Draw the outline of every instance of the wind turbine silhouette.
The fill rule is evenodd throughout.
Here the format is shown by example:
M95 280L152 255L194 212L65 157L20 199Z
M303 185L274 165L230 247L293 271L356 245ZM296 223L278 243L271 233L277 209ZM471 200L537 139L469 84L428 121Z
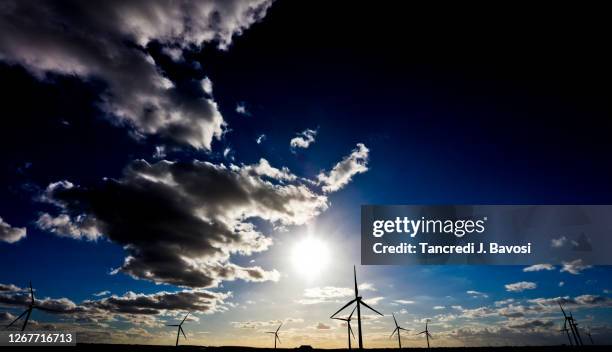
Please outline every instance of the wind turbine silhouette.
M416 335L425 334L427 342L427 347L429 351L430 348L430 344L429 340L430 338L434 339L433 338L429 332L428 329L428 324L429 320L430 319L426 320L426 325L425 330Z
M397 333L399 348L400 349L402 348L401 343L400 330L409 331L409 330L399 326L396 319L394 315L394 313L392 313L392 314L396 328L393 331L390 337L391 338L397 331Z
M346 304L331 316L330 318L334 319L335 316L351 304L356 303L357 316L358 326L358 334L359 350L363 350L363 343L361 321L361 315L360 306L362 305L382 316L384 316L383 314L377 311L368 305L363 301L361 296L359 296L358 288L356 276L356 269L354 265L354 284L355 298Z
M563 328L558 331L563 332L565 332L567 335L569 342L570 346L574 346L573 345L569 332L570 331L567 327L567 320L565 320L563 326Z
M267 333L274 334L274 349L278 348L277 347L277 339L280 344L281 342L281 341L278 335L278 332L282 326L283 323L281 321L281 323L277 329L276 331L272 332L265 332Z
M576 346L581 346L583 345L577 326L578 325L575 321L571 312L569 316L565 313L565 311L562 306L560 301L557 301L560 308L564 316L565 321L569 326Z
M187 318L189 314L189 311L187 314L181 322L182 323L176 324L166 325L169 326L174 327L178 327L177 332L176 345L174 346L178 346L180 334L181 332L186 340L187 339L184 331L182 328L182 324L184 323Z
M354 339L354 334L351 327L350 323L352 319L352 315L353 315L356 309L356 306L351 313L348 317L349 318L340 318L336 317L332 319L334 319L344 321L347 323L348 330L347 335L348 333L348 349L350 350L352 349L351 342L351 335L352 335Z
M6 325L6 329L8 329L15 323L25 315L25 319L21 329L21 331L24 331L26 327L32 312L34 308L45 311L52 311L52 310L41 307L35 305L35 299L34 295L31 280L29 284L30 297L30 301L26 310L22 313L7 326Z

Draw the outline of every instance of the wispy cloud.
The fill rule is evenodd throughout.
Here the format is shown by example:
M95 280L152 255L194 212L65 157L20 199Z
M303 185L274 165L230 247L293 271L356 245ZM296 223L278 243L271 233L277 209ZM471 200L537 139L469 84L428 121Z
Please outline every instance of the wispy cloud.
M546 270L546 271L550 271L555 269L555 267L553 265L549 264L536 264L524 268L523 271L524 272L534 272Z
M571 261L562 263L563 265L561 269L560 268L560 272L567 272L574 275L578 275L579 274L583 271L592 267L591 265L587 265L583 263L582 259L578 259Z
M532 290L537 288L537 284L533 282L522 281L520 282L513 283L507 284L505 285L506 291L511 292L522 292L526 290Z

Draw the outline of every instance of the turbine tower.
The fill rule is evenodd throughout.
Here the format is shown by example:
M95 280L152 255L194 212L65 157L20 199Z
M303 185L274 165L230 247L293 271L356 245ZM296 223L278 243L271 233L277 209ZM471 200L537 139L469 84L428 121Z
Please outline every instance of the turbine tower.
M348 349L350 350L352 349L351 342L351 335L352 335L354 339L354 334L351 327L350 323L352 319L352 317L356 309L356 306L351 313L348 317L349 318L340 318L336 317L332 319L334 319L344 321L347 323L347 327L348 333L347 331L348 337Z
M25 315L25 317L24 322L22 326L21 331L24 331L26 327L32 312L33 308L41 309L41 307L37 307L35 304L35 300L31 281L29 284L30 294L30 301L28 305L26 310L9 324L6 328L7 329L8 329L15 323Z
M426 322L425 330L421 332L418 334L416 335L425 334L427 342L427 347L429 351L430 348L430 344L429 340L430 338L433 339L433 338L429 332L428 330L428 326L429 318Z
M277 339L279 344L280 343L281 343L280 339L278 335L278 333L280 329L282 326L282 321L281 323L277 329L276 331L270 332L265 332L267 333L274 334L274 349L278 348L277 347Z
M394 315L394 313L392 313L392 314L396 328L393 331L390 337L391 338L397 331L397 333L399 348L400 349L402 348L401 343L400 330L409 331L409 330L399 326L396 319Z
M186 340L187 339L185 333L182 328L182 324L184 323L187 318L189 314L189 311L187 314L181 322L182 323L176 324L166 325L169 326L174 327L178 327L177 332L176 345L174 346L178 346L180 334L181 332Z
M569 332L570 331L567 327L567 320L565 320L563 326L563 328L558 331L563 332L565 332L567 335L569 342L570 346L574 346L573 345Z
M346 304L330 317L330 318L334 319L335 316L349 306L354 303L356 303L357 316L358 326L358 334L359 350L363 349L362 327L361 324L361 305L362 305L382 316L384 316L383 314L377 311L368 305L363 301L361 296L359 296L358 288L356 276L356 269L354 265L354 284L355 298Z

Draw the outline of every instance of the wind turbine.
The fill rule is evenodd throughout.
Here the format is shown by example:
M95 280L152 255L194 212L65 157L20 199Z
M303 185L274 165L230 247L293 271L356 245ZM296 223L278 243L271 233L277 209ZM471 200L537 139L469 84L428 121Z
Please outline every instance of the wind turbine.
M391 338L397 331L397 333L399 348L400 349L402 348L401 343L400 330L409 331L409 330L399 326L396 319L394 315L394 313L392 313L392 314L396 328L393 331L390 337Z
M578 327L578 323L576 321L573 317L572 313L570 311L570 323L573 327L576 335L580 344L580 346L582 346L584 345L580 335Z
M281 342L281 341L278 335L278 332L282 326L282 321L281 323L277 329L276 331L270 332L265 332L267 333L274 334L274 349L278 348L277 347L277 339L280 344Z
M174 346L178 346L179 339L180 335L181 332L186 340L187 339L184 331L182 328L182 324L184 323L187 318L189 314L189 311L187 314L181 322L182 323L176 324L166 325L169 326L174 327L178 327L177 332L176 345Z
M570 316L567 315L562 306L560 301L558 301L558 304L564 316L565 322L566 323L568 324L571 331L576 346L581 346L582 342L577 329L577 322L576 324L570 311Z
M569 332L570 331L567 327L567 320L565 320L563 326L563 328L558 331L563 332L565 332L567 335L569 342L570 346L574 346L573 345Z
M428 324L429 320L426 320L426 325L425 330L416 335L425 334L427 342L427 346L428 350L430 349L430 345L429 340L430 338L434 339L433 338L429 332L428 329Z
M9 328L20 319L25 315L25 319L21 329L21 331L24 331L26 327L32 312L33 308L41 309L41 307L37 307L35 304L35 300L31 281L30 284L30 301L26 310L9 324L6 328L7 329Z
M348 330L347 335L348 333L348 349L351 350L351 335L352 335L354 339L354 334L351 327L350 323L352 319L352 315L353 315L356 309L356 306L351 313L348 317L349 318L339 318L337 317L332 319L334 319L344 321L347 323Z
M360 306L362 305L382 316L384 316L383 314L377 311L368 305L363 301L361 296L359 296L358 288L356 276L356 269L354 265L354 284L355 298L346 304L330 317L330 318L334 319L335 316L342 311L347 307L356 302L357 317L358 325L358 334L359 350L363 350L363 343L361 321L361 315Z

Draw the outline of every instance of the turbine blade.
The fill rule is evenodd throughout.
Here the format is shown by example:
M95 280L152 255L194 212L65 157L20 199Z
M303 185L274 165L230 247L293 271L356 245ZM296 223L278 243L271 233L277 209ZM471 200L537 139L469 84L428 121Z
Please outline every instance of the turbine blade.
M281 341L281 340L278 335L275 335L275 337L278 341L280 345Z
M433 336L429 333L426 334L428 335L430 339L433 339Z
M392 314L396 327L398 327L398 324L394 315L394 313L392 313Z
M397 327L400 329L406 331L411 331L402 327Z
M25 311L15 319L7 326L6 325L6 329L8 329L10 327L22 317L29 311L27 310Z
M419 335L427 332L425 331L421 331L423 332L420 332L416 335Z
M176 324L170 324L172 325L167 325L165 326L173 327L177 327L180 325Z
M179 329L180 331L183 335L185 339L187 339L186 335L183 329L181 329L183 328L179 326Z
M366 307L382 316L384 316L384 315L371 307L361 300L358 302L362 304Z
M390 336L390 338L392 338L394 334L398 331L398 328L396 328L396 330L395 328Z
M355 306L352 311L350 315L348 316L348 320L350 321L352 317L352 316L357 308L357 306Z
M275 332L265 332L271 334L275 334Z
M352 300L346 304L331 316L331 318L334 318L334 316L341 312L343 310L350 305L356 301L357 301L357 298L356 298Z
M278 332L282 326L283 325L282 321L281 323L277 329L276 332Z
M351 327L350 322L348 324L349 331L350 333L353 337L354 339L355 337L355 336Z
M24 331L27 326L28 321L32 311L32 308L29 308L27 312L26 319L25 317L24 323L22 327L21 331Z
M354 282L355 296L357 299L358 295L358 288L356 276L356 268L354 264Z
M190 313L188 312L187 314L181 322L180 324L182 325L182 324L187 318Z

